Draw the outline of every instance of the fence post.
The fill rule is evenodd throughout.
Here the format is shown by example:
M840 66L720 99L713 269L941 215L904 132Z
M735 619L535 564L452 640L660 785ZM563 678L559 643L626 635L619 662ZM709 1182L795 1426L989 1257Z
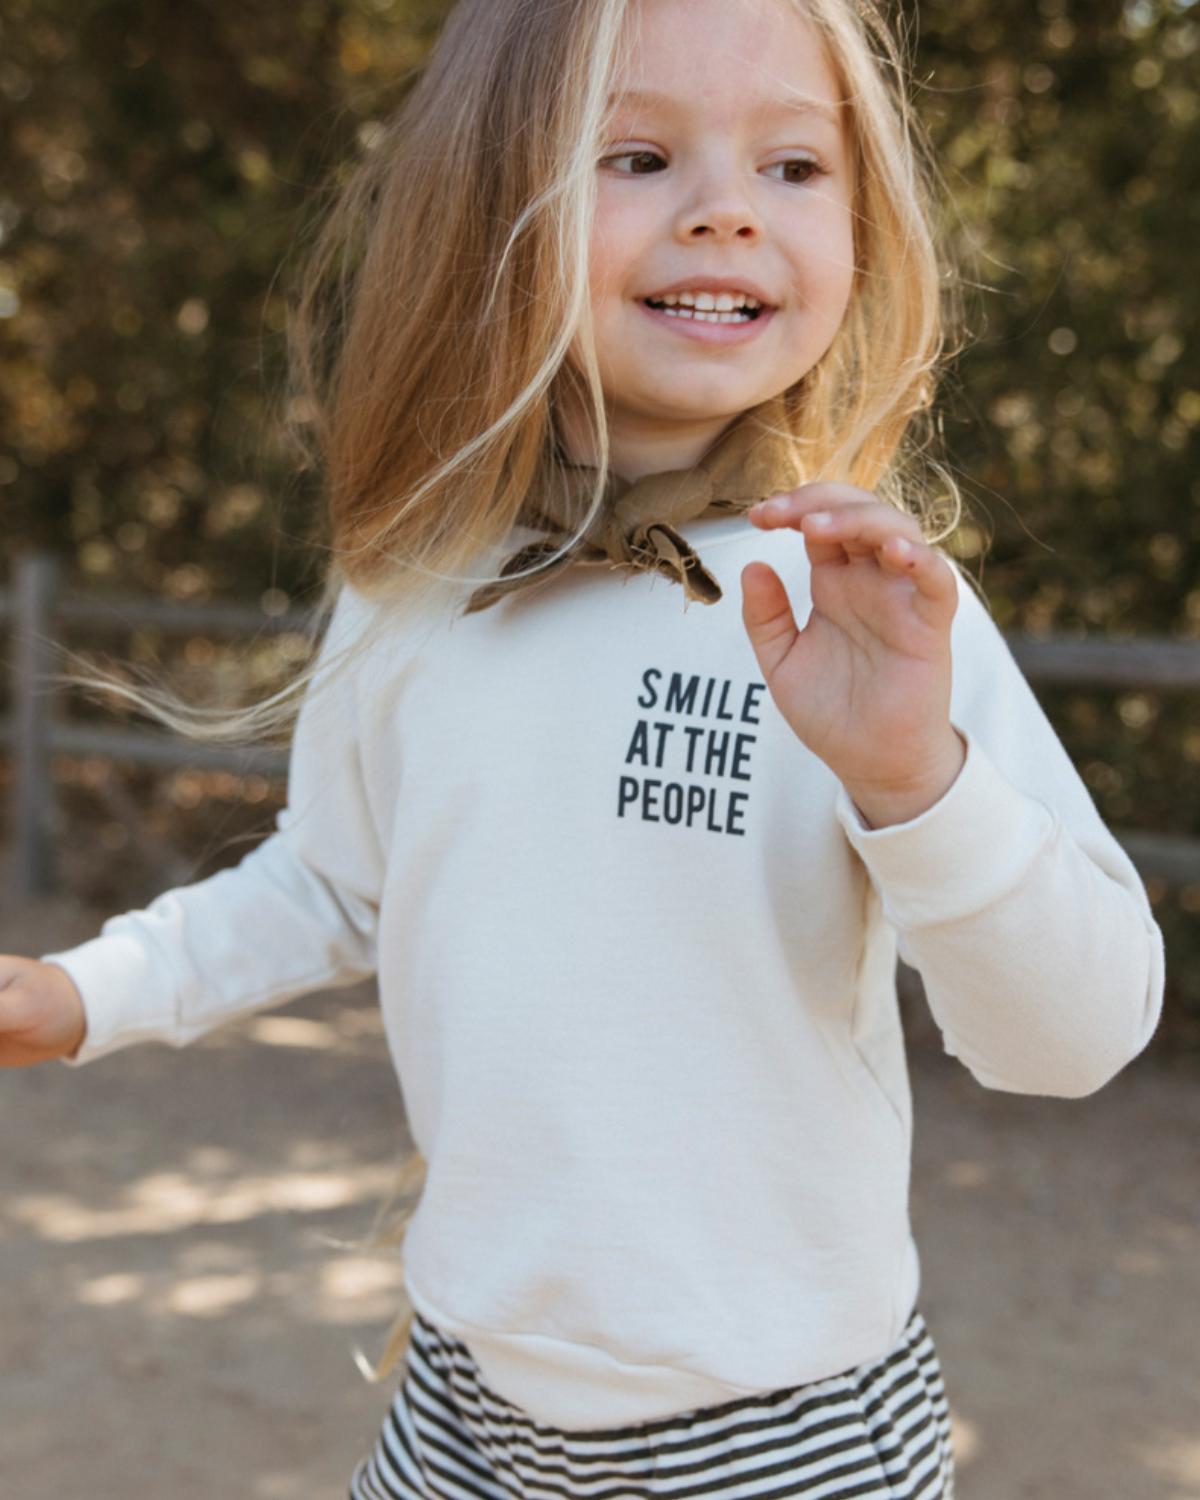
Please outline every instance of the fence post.
M12 644L12 682L14 774L12 789L13 863L12 884L17 899L48 893L52 884L51 838L53 818L53 786L50 761L51 679L54 668L52 620L58 573L57 561L49 555L33 553L21 558L15 572Z

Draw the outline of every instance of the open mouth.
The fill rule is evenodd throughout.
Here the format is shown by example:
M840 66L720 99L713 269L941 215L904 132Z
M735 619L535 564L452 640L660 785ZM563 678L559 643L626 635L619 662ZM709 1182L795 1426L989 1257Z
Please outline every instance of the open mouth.
M742 324L755 321L764 311L763 303L752 295L734 291L730 293L686 292L646 298L645 305L653 310L686 320L728 324Z

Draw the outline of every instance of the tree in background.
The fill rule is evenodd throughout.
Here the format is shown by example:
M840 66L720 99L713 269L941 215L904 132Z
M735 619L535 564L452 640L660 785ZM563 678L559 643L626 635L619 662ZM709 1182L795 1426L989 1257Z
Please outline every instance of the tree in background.
M6 536L66 551L92 587L135 586L191 598L300 588L313 577L306 546L310 492L283 429L304 414L282 408L286 271L338 163L369 147L373 123L426 51L445 5L417 0L285 0L248 6L240 0L6 0L0 44L0 484Z
M940 146L957 215L960 257L981 288L968 302L975 338L958 366L948 446L981 510L991 517L997 537L988 591L1001 620L1037 630L1080 626L1112 632L1140 629L1195 635L1200 626L1200 594L1191 587L1200 570L1200 294L1194 255L1200 235L1200 9L1189 0L1071 3L1067 0L924 0L920 56L928 86L924 107ZM962 556L978 552L983 539L971 528L958 539Z
M336 163L369 147L375 125L427 51L448 0L193 0L6 0L0 28L0 476L6 535L67 549L85 578L196 595L257 590L274 571L285 588L306 576L293 537L306 531L303 506L280 506L298 491L279 406L288 271ZM947 449L973 500L974 520L959 533L958 553L969 560L995 532L986 586L1002 622L1034 628L1148 629L1193 634L1198 630L1200 365L1200 281L1192 266L1200 233L1200 6L1184 0L925 0L900 6L914 32L919 101L940 149L958 254L979 291L967 297L971 336L947 410Z
M955 540L960 557L978 569L1000 624L1037 633L1165 634L1200 639L1200 284L1194 265L1200 237L1200 8L1190 0L1003 0L927 0L920 6L924 109L942 152L960 259L979 289L967 296L971 340L955 370L946 416L947 447L970 500L972 516ZM1054 718L1108 819L1171 831L1200 833L1200 705L1144 692L1122 696L1062 692L1047 699ZM1200 910L1199 892L1182 898Z

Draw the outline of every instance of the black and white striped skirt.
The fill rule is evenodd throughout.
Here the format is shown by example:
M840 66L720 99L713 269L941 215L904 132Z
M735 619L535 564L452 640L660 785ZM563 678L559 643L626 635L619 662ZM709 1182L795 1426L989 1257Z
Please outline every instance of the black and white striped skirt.
M953 1475L949 1413L937 1357L922 1318L915 1314L896 1349L882 1360L819 1383L735 1401L642 1425L602 1431L562 1431L537 1422L486 1387L466 1347L420 1319L414 1321L406 1375L372 1456L359 1467L351 1484L350 1500L703 1500L852 1500L953 1500Z

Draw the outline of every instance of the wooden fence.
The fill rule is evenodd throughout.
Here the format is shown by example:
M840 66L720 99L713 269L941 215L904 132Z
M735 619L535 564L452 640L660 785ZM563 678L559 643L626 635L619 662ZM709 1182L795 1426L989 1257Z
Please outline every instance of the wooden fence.
M310 617L294 612L274 616L255 606L189 604L152 599L105 600L64 590L54 558L31 553L15 565L11 590L0 589L0 626L9 626L10 713L0 720L0 749L9 751L14 769L10 786L11 886L18 900L53 890L54 796L52 761L55 756L107 759L166 769L193 767L280 778L286 774L287 754L277 749L200 744L159 732L73 722L61 713L65 695L57 681L63 671L62 643L127 638L136 630L148 628L168 636L234 639L306 631Z
M197 744L164 734L71 722L60 713L63 694L56 689L60 644L81 634L126 637L135 629L150 628L168 635L234 639L306 630L309 617L295 612L273 616L253 606L184 604L155 600L101 600L62 589L54 559L34 553L17 562L11 590L0 589L0 626L8 624L11 714L0 720L0 749L10 751L14 769L11 785L11 884L18 899L53 889L54 788L52 757L97 757L162 768L198 767L284 777L287 758L281 751ZM1148 639L1125 641L1009 638L1015 656L1034 687L1046 685L1185 692L1200 691L1200 644ZM1200 885L1200 839L1118 829L1118 836L1145 877Z

